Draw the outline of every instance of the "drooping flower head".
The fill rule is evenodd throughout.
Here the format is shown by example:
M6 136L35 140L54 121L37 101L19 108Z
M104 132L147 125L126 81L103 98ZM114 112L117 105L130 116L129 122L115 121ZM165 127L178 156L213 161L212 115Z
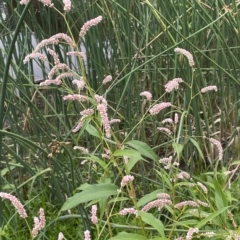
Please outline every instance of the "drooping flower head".
M152 94L148 91L144 91L140 93L140 96L142 96L146 97L147 100L151 100L152 98Z
M184 49L180 48L176 48L173 50L177 53L178 53L182 54L187 57L188 61L190 66L193 67L195 65L192 54L188 51Z
M223 149L220 142L217 140L213 138L210 138L210 142L217 147L218 152L219 156L219 160L222 160L223 158Z

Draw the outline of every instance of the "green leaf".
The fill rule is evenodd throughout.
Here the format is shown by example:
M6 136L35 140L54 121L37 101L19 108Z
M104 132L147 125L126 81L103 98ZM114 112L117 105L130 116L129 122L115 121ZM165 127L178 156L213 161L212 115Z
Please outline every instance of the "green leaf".
M132 233L120 232L122 233L120 233L116 236L109 239L110 240L146 240L148 239L143 236L138 234Z
M200 228L204 226L207 222L211 221L220 214L225 211L230 207L228 206L226 207L225 207L216 211L208 216L208 217L205 218L196 225L196 228Z
M152 148L148 147L150 146L145 143L137 140L133 140L125 143L127 144L125 145L128 145L137 150L143 155L155 161L158 161L159 159L159 158L152 149Z
M177 154L178 158L182 157L181 156L181 154L183 150L183 146L184 145L173 142L172 145L174 150Z
M101 220L104 215L106 207L108 203L108 196L101 198L99 201L100 219L101 217ZM111 180L110 178L106 178L102 176L100 179L100 182L98 183L102 184L104 183L107 184L105 183L111 184Z
M224 193L223 192L221 185L219 184L217 179L215 177L214 181L215 193L215 203L217 207L217 209L221 209L228 206L228 202ZM227 216L226 214L222 214L222 216L224 220L225 223L226 221Z
M76 189L79 190L83 190L89 187L90 186L92 186L90 184L86 183L82 184L81 185L81 186Z
M148 240L171 240L169 238L163 237L158 237L156 238L152 238Z
M139 160L143 160L143 158L139 152L135 150L131 149L120 149L116 150L113 154L113 156L123 156L121 157L125 156L129 157L129 160L127 164L126 164L127 166L127 170L130 171L133 167Z
M103 169L105 169L107 165L104 161L95 156L90 156L88 157L88 156L83 159L88 159L98 163Z
M5 175L9 172L10 172L15 168L17 167L15 166L11 166L6 168L5 168L0 171L0 176L4 176Z
M140 207L146 204L155 199L157 199L157 194L163 192L163 190L158 189L160 190L155 190L155 191L148 194L147 194L140 199L139 200L137 203L137 206Z
M117 198L112 198L111 201L110 199L108 203L111 203L121 201L126 201L130 199L127 197L115 197Z
M101 137L98 130L92 125L91 124L87 124L86 128L85 129L89 134L98 138L102 138Z
M103 184L99 184L91 185L84 189L82 192L78 193L71 197L67 199L65 203L63 205L60 211L65 211L70 209L80 204L80 203L84 203L95 199L98 199L110 196L111 195L116 195L118 187L116 185L107 183L101 183Z
M161 221L153 216L154 215L147 212L139 211L138 210L138 215L141 217L142 221L143 221L148 224L155 228L159 233L161 237L165 237L164 230L164 226Z
M228 204L225 194L224 194L221 186L218 182L217 179L214 179L215 195L215 202L218 209L220 209L224 207L228 206Z
M202 159L204 159L203 153L202 152L199 146L199 145L193 138L189 138L189 139L197 149L199 154Z
M239 165L240 164L240 160L236 160L232 162L231 165Z

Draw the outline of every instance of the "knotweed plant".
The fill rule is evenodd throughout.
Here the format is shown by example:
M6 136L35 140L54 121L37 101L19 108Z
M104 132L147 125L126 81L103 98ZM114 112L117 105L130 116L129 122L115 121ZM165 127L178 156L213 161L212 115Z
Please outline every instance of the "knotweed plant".
M71 120L72 125L69 134L71 141L66 147L75 157L76 163L73 167L80 168L87 173L83 184L76 189L72 195L66 196L66 200L58 214L67 217L81 216L84 227L82 235L84 240L117 239L203 239L207 238L220 239L239 239L238 227L230 206L231 199L225 196L222 185L226 186L227 176L224 181L220 182L221 176L211 172L204 177L200 178L195 177L189 170L188 161L184 157L184 153L189 149L185 146L190 143L196 150L196 156L204 159L203 147L198 144L198 139L205 140L206 148L218 154L208 154L211 161L216 163L216 171L219 163L223 158L224 152L220 141L213 136L205 135L195 135L194 128L190 121L193 116L193 100L197 98L203 100L208 91L217 91L217 86L205 86L194 94L193 88L198 86L194 79L194 70L195 62L191 52L181 48L175 48L173 54L181 54L188 62L193 75L190 84L179 76L169 81L164 85L165 93L170 95L177 91L190 91L189 101L182 106L176 106L174 99L169 97L169 101L154 100L154 94L144 88L139 94L144 102L143 107L144 113L138 124L128 132L122 132L123 138L116 129L121 128L122 117L120 111L116 112L108 99L108 94L104 90L115 77L107 74L98 90L92 88L84 67L83 59L86 54L79 49L79 44L92 27L98 27L104 20L103 16L98 16L86 22L79 31L79 40L75 41L66 20L66 16L71 9L71 1L63 0L63 7L61 11L55 8L53 2L49 0L38 0L46 6L54 9L59 12L66 22L70 34L58 33L40 42L31 53L24 58L23 62L27 64L34 59L41 61L54 60L48 63L52 67L48 72L47 79L41 83L40 87L56 88L60 91L67 110L75 109L79 112ZM168 152L164 152L160 158L148 144L134 139L128 140L129 134L143 122L163 116L164 113L164 118L157 122L157 134L167 136L172 145ZM66 44L69 50L66 54L66 58L76 58L79 65L78 72L59 58L53 47L60 44ZM33 228L29 228L33 239L45 228L51 228L51 224L47 226L43 208L39 209L39 217L34 217ZM0 198L9 199L21 217L27 219L27 214L20 202L10 194L1 193ZM141 166L148 170L153 168L153 176L145 178L141 171ZM49 151L49 159L53 158L61 151L57 149L54 153ZM79 213L79 205L88 211L86 215ZM63 230L58 234L58 239L64 239L65 234ZM29 4L28 0L21 0L20 4ZM74 176L67 174L72 181ZM115 112L112 119L110 112ZM47 55L42 54L44 48ZM148 183L149 189L145 189Z

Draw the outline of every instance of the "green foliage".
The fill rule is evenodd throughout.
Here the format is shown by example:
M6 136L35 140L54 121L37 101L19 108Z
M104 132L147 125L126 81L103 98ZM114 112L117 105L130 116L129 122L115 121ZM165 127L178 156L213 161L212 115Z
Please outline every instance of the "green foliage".
M37 239L55 239L61 230L67 239L83 239L83 232L89 229L92 239L173 239L186 236L191 229L196 229L193 238L205 239L210 231L213 239L230 239L239 235L237 214L239 209L239 178L236 174L239 167L239 143L238 139L239 111L239 36L238 31L240 24L238 12L239 2L231 0L225 1L144 1L140 4L137 0L72 1L72 11L63 12L63 1L54 1L54 8L45 7L39 0L33 0L26 6L22 6L19 1L5 0L1 7L7 16L0 15L1 46L0 61L4 63L0 67L1 90L0 107L1 170L0 179L0 190L14 193L29 211L29 217L24 224L11 205L5 201L0 203L0 235L10 239L29 239L34 219L40 207L45 208L47 224ZM49 71L55 64L45 47L41 52L48 57L48 65L34 59L24 65L23 60L35 47L33 37L39 42L61 32L68 34L75 42L74 50L84 51L86 55L84 59L68 56L67 52L73 49L64 41L51 47L58 55L61 63L66 63L76 79L82 79L85 83L85 90L77 90L70 77L63 77L61 86L39 86L35 83L36 67L40 68L42 80L47 79ZM95 93L107 100L109 120L116 118L122 120L109 126L111 137L107 136L103 118ZM79 38L79 32L85 22L103 15L103 21L97 26L91 28L83 38ZM168 80L182 77L184 82L179 84L177 91L166 92L164 88ZM153 116L149 110L159 102L171 102L172 106ZM195 66L190 66L185 55L173 53L176 47L187 49L193 56ZM63 96L75 93L87 96L87 102L64 101ZM94 113L86 117L79 132L72 131L83 120L79 112L90 108ZM92 212L87 208L97 204L98 224L91 224ZM219 161L219 147L209 139L216 138L224 146L223 160ZM218 92L201 93L201 89L210 85L217 86ZM139 94L144 91L150 91L154 97L149 102ZM142 209L148 204L156 204L156 200L169 203L149 208L148 212ZM127 216L119 214L125 208L132 208L135 212ZM101 82L108 75L112 75L113 81L105 85ZM157 128L166 127L171 131L171 135ZM81 146L89 150L73 150L74 146ZM157 197L159 193L169 194L169 198ZM123 184L124 176L135 177ZM173 119L172 123L161 123L166 118ZM176 207L187 200L191 203ZM205 185L208 192L203 189L201 183ZM177 113L180 121L174 120ZM57 75L65 72L60 69Z

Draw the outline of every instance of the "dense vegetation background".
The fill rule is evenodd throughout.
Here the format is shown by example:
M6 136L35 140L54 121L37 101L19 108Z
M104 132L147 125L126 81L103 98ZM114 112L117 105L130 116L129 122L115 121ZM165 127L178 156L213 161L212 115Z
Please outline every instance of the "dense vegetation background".
M127 229L126 220L129 232L142 235L147 239L173 239L186 235L189 228L196 227L219 234L214 239L223 239L239 232L227 215L228 210L239 214L239 180L238 173L240 147L239 142L239 56L240 29L239 1L231 0L204 1L192 0L173 1L105 0L72 1L72 10L64 13L62 0L54 0L54 8L45 7L40 0L32 0L28 6L20 4L18 0L4 0L0 5L1 12L0 27L0 73L1 85L0 116L1 162L0 191L14 194L26 205L30 216L36 216L40 207L46 210L47 226L37 238L42 239L56 239L57 233L62 231L67 239L83 239L83 230L90 230L94 239L110 239ZM66 204L66 199L87 188L88 184L113 184L118 187L124 174L132 174L135 178L135 193L137 199L158 190L170 194L176 203L191 195L192 199L199 198L198 192L190 189L186 181L177 186L169 181L182 170L188 172L195 181L200 181L209 187L209 195L203 198L211 207L209 219L203 221L199 216L192 220L189 214L183 211L181 217L169 208L161 213L150 213L165 226L163 232L158 235L150 217L142 216L144 224L130 218L124 219L117 214L122 207L131 206L129 193L124 194L116 200L107 198L96 199L92 196L85 201L79 201L76 206ZM65 33L72 37L80 50L86 55L82 61L66 55L70 48L65 42L51 47L58 54L60 61L66 63L77 75L85 78L88 88L84 93L90 98L96 93L105 97L108 103L108 119L118 118L122 121L112 126L113 138L105 140L99 115L90 119L78 133L71 132L79 119L79 112L84 108L94 106L94 99L84 106L74 102L69 103L63 100L63 96L74 93L72 78L65 78L63 86L39 86L39 82L47 79L54 60L47 53L46 48L41 51L48 56L49 63L33 60L26 64L23 63L25 56L32 52L38 42L58 33ZM9 203L5 201L0 204L0 222L4 236L10 239L29 239L28 227L24 225ZM157 130L164 118L173 118L176 112L179 116L179 126L171 126L172 136ZM91 28L83 38L79 40L79 32L85 22L100 15L104 18L101 23ZM171 102L174 107L153 116L149 112L150 107L159 102ZM172 155L180 165L169 172L162 167L158 160ZM100 223L98 227L93 228L89 214L89 206L98 203ZM182 78L184 82L178 89L170 93L165 92L165 83L175 78ZM176 47L185 49L193 55L195 66L191 69L185 56L173 52ZM208 140L213 138L220 142L223 149L223 159L219 161L217 148ZM144 91L151 91L154 100L150 103L138 94ZM217 92L213 91L201 95L200 90L208 85L217 86ZM89 155L73 150L73 146L82 146L89 149ZM133 162L131 167L126 167L120 160L127 155ZM111 161L100 156L106 147L112 154ZM102 79L111 74L113 81L107 85L102 85ZM89 164L80 165L82 161L87 159ZM148 230L149 225L154 228L146 232L142 229ZM151 196L144 203L155 199ZM187 188L178 188L181 184ZM198 237L207 237L199 233ZM121 152L124 145L127 149ZM234 221L239 222L237 215ZM72 212L66 211L73 208Z

